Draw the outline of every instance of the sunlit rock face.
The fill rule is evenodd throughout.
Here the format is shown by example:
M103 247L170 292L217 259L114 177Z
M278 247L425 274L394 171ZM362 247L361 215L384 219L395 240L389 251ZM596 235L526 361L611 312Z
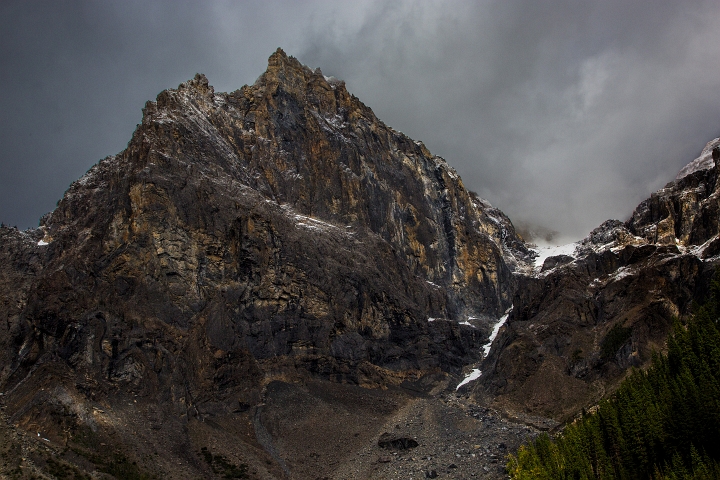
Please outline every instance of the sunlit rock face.
M523 269L532 256L504 214L466 190L451 166L417 142L385 125L340 82L313 71L278 49L255 84L230 93L216 93L202 74L146 103L141 121L125 151L102 160L69 188L56 210L42 218L40 230L25 233L4 228L0 255L4 304L2 381L10 404L30 406L13 414L27 420L34 408L72 404L81 410L89 398L118 398L119 393L161 405L158 415L229 411L259 402L263 386L273 379L316 377L383 388L431 372L459 373L463 366L478 360L490 323L510 306L517 281L512 272ZM62 379L62 392L34 395L49 379L46 368Z
M583 241L556 249L531 275L519 276L512 313L497 342L498 346L482 364L484 374L476 386L475 395L507 411L566 419L592 405L612 390L630 367L639 367L649 362L653 351L663 351L668 332L674 319L691 313L693 302L702 300L709 280L720 259L718 173L720 138L706 145L699 157L684 168L674 180L640 204L627 222L609 220L593 231Z

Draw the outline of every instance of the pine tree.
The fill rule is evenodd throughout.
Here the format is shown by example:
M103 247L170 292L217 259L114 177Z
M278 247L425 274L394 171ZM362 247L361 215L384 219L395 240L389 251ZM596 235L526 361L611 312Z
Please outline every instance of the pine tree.
M510 455L509 470L512 478L593 479L607 479L644 478L657 480L692 479L720 479L720 275L719 270L711 282L709 298L685 324L677 320L669 337L667 355L653 354L651 366L646 372L634 371L622 384L613 396L601 402L595 414L584 414L579 421L566 427L562 433L554 438L544 434L531 444L522 446L516 456Z

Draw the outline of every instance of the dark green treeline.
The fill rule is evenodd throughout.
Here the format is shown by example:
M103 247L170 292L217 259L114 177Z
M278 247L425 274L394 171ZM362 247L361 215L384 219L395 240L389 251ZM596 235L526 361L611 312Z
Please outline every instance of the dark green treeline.
M584 414L580 420L566 427L554 440L544 434L531 444L522 446L517 454L509 458L508 469L513 479L720 479L720 323L720 278L717 271L710 288L710 299L684 324L677 320L668 341L668 355L654 355L651 367L646 371L634 371L611 398L602 401L594 414Z

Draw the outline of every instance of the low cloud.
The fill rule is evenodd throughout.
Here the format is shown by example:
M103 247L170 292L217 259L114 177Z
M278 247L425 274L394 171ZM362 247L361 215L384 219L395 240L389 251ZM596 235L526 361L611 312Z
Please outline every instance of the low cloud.
M365 27L337 43L326 41L321 31L302 56L347 80L348 86L389 124L426 143L433 152L442 155L461 173L466 185L502 209L517 223L541 225L551 231L560 231L558 238L580 238L609 217L626 219L641 200L668 181L720 131L720 31L712 21L720 12L717 3L654 5L652 11L622 2L509 2L408 4L381 5L365 17Z

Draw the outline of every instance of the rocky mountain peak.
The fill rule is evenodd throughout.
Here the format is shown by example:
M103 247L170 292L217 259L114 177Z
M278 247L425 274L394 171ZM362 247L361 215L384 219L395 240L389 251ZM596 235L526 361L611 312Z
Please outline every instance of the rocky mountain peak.
M99 162L69 188L55 211L43 218L42 230L28 235L8 231L1 249L3 302L16 306L6 312L2 342L5 368L0 374L0 382L9 389L43 384L37 365L53 365L68 381L62 387L79 409L90 408L84 392L101 392L102 401L113 402L117 390L161 407L165 414L208 415L258 403L265 385L275 379L319 378L383 388L430 374L456 375L463 366L478 360L494 323L510 306L518 271L531 255L505 215L467 190L454 170L420 143L385 125L340 83L278 51L270 58L267 71L254 84L230 93L216 92L201 73L177 88L165 90L144 106L142 120L125 150ZM28 415L47 404L30 389L4 399L31 405L17 415Z
M275 101L285 98L292 98L314 109L323 114L342 114L341 109L346 115L359 108L367 110L348 93L343 82L331 77L325 77L319 68L314 70L300 63L296 58L287 55L279 48L269 59L267 69L256 81L247 93L254 98L263 97L277 106L282 107L282 102L279 106Z
M591 405L613 388L629 367L646 365L654 351L664 350L666 336L674 319L691 313L693 303L707 294L705 289L720 259L720 204L717 161L720 157L720 138L707 143L699 157L683 168L675 179L640 203L628 221L607 220L578 243L552 249L540 256L545 260L530 275L519 278L513 310L499 339L500 349L493 350L480 366L485 373L477 385L476 396L483 397L489 393L494 402L509 412L522 412L563 418Z
M176 90L167 90L146 105L143 123L149 127L136 132L137 139L157 137L149 157L176 158L200 170L228 175L255 189L272 200L289 206L300 214L312 216L342 227L368 228L409 257L422 276L439 285L455 285L453 291L466 289L461 285L495 283L496 271L507 272L520 268L528 259L529 252L506 217L486 202L471 197L454 171L442 158L432 155L421 142L414 141L379 121L370 109L348 93L343 83L323 76L320 70L312 70L279 50L270 58L268 68L254 84L228 94L213 94L204 77L198 77ZM500 315L508 305L507 293L479 296L461 294L464 300L453 300L454 316ZM166 145L169 138L187 137L187 131L215 146L212 153L189 158L175 145ZM492 273L470 273L467 265L458 263L468 256L463 252L471 245L484 245L487 266L470 268L474 272L480 268ZM158 128L166 129L171 123L175 125L173 134L158 135ZM186 94L190 87L201 92L199 97ZM468 243L468 235L479 236ZM501 289L508 292L511 281Z
M702 151L699 157L692 161L681 170L675 179L653 194L637 207L627 225L632 233L646 239L650 242L668 245L679 245L683 248L702 245L717 235L719 229L717 204L720 193L720 184L717 180L718 176L718 164L714 157L720 157L720 137L708 143Z
M706 170L717 166L717 163L720 158L720 138L716 138L706 144L698 158L690 162L684 167L680 171L676 177L675 181L682 179L688 175L700 170Z
M274 53L269 57L268 62L268 66L277 66L283 64L287 62L291 62L291 59L301 66L299 61L298 61L293 57L289 57L284 50L279 46Z

